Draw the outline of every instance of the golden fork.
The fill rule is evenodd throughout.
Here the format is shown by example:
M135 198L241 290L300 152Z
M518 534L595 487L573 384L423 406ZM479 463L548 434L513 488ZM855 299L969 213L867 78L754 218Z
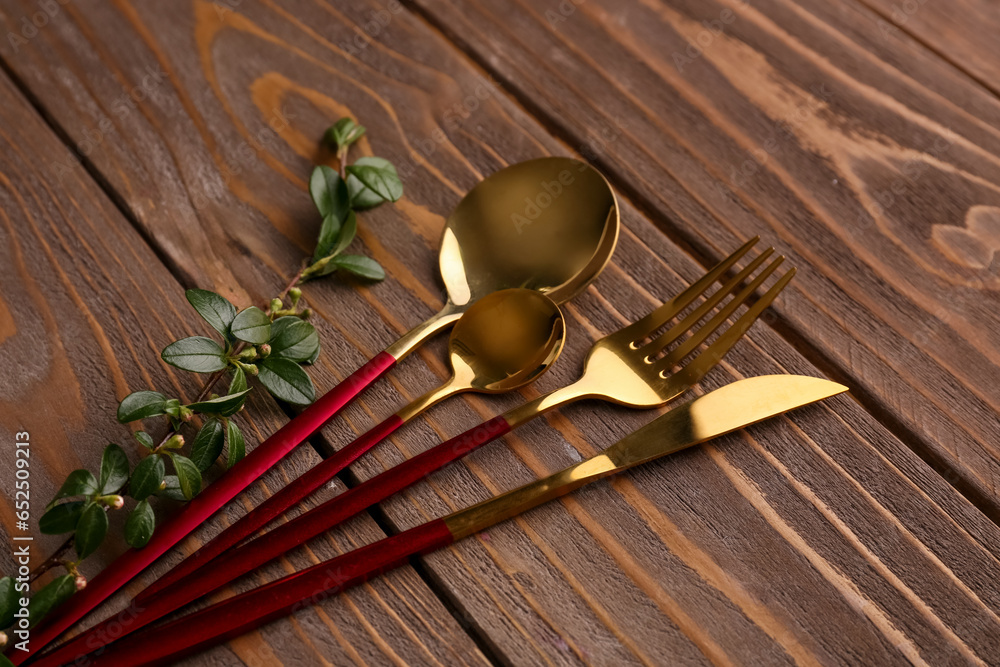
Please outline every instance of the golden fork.
M783 262L784 256L777 257L701 326L694 328L757 270L773 252L773 248L767 249L713 293L706 295L707 290L758 241L756 236L679 295L636 322L597 341L589 351L582 376L574 383L551 392L508 412L503 416L511 429L553 409L586 398L600 399L638 408L649 408L662 406L697 383L729 350L792 279L796 269L790 269L757 301L727 329L723 330L727 321ZM664 327L694 305L701 295L705 299L663 332ZM698 349L715 332L722 333L700 353ZM684 360L697 352L686 364Z

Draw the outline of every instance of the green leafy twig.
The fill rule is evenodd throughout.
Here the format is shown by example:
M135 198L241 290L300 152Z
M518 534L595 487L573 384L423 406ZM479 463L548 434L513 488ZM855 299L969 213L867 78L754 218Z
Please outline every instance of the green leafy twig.
M323 136L336 150L338 171L324 165L314 167L308 188L322 220L315 250L280 293L263 308L252 306L240 310L219 294L198 288L186 291L187 300L214 331L214 337L193 336L170 343L160 354L163 361L180 369L210 376L190 404L151 389L134 392L120 402L116 417L121 424L165 420L167 429L157 443L145 428L132 434L146 453L133 470L123 449L113 442L105 447L98 476L82 469L70 473L39 521L42 533L70 534L66 541L32 573L33 579L56 566L66 570L30 598L29 621L32 626L87 583L78 568L81 561L99 548L109 531L108 512L123 509L126 495L137 501L124 523L125 542L138 549L147 544L156 529L156 516L151 500L156 497L188 501L201 490L203 474L227 451L225 465L230 468L245 455L245 439L232 417L243 409L252 388L248 380L253 376L272 396L292 404L311 404L316 390L303 367L315 362L321 347L316 329L308 321L312 310L302 307L300 284L340 271L371 280L382 280L385 275L381 265L366 256L344 254L357 234L357 212L399 199L403 190L394 166L380 157L363 157L349 164L349 149L366 131L350 118L341 119ZM0 649L24 591L16 591L14 579L0 577ZM225 377L230 377L225 393L212 393L216 385ZM201 424L190 438L183 435L197 419Z

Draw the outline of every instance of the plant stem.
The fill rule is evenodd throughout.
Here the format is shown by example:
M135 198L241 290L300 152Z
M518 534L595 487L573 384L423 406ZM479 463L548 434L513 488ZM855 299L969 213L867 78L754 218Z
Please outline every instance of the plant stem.
M68 538L51 556L31 571L30 580L32 582L47 571L64 563L62 557L69 549L73 542L73 538Z
M340 177L346 182L347 177L346 173L347 159L349 148L350 147L346 146L338 149L337 154L339 171Z
M296 274L292 278L285 286L281 293L279 294L278 298L283 301L287 296L290 290L298 284L309 263L309 259L305 258ZM270 304L265 311L267 315L271 314Z
M48 570L63 564L62 556L68 551L74 541L71 537L63 542L52 555L31 571L31 578L32 582ZM223 369L213 373L208 379L198 394L194 402L204 401L210 394L212 389L225 374L228 369ZM308 258L303 261L300 268L297 272L285 286L277 298L284 300L291 289L297 285L308 265ZM165 444L172 436L176 435L176 431L171 427L165 435L158 446ZM236 354L245 347L245 343L241 342L234 350ZM271 309L269 304L265 311L266 315L271 315Z

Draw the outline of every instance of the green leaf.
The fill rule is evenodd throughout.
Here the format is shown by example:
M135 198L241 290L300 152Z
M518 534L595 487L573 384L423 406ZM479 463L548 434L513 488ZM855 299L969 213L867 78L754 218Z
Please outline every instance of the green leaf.
M252 390L246 389L241 392L234 394L228 394L217 398L190 404L186 407L196 412L210 414L217 414L226 415L234 413L245 402L247 394Z
M261 309L255 306L251 306L239 312L233 321L231 327L232 335L239 339L252 344L261 344L266 342L270 336L270 319Z
M217 460L223 449L225 432L225 428L221 420L213 418L206 421L195 437L191 450L191 459L200 471L206 471Z
M13 624L15 619L15 613L20 608L19 601L20 597L17 592L14 580L8 576L0 578L0 630L4 630Z
M362 158L346 168L346 172L355 177L366 187L384 200L396 202L403 194L403 187L394 166L386 160L379 158Z
M71 574L66 574L51 581L41 590L31 597L28 608L29 620L29 627L34 627L54 609L71 597L76 591L75 576Z
M280 399L293 404L307 405L315 399L315 390L310 379L303 369L295 362L285 359L268 357L260 362L259 367L260 371L258 378L271 394Z
M357 221L355 212L351 211L345 220L336 243L328 254L335 255L339 255L355 238L357 230Z
M123 488L129 477L129 462L123 449L116 444L112 443L106 446L102 456L99 487L101 496L114 493Z
M74 547L80 559L85 558L97 550L103 541L107 532L109 524L107 513L102 505L91 503L82 512L77 525L74 540Z
M62 534L75 530L85 504L85 501L73 501L56 505L47 510L39 521L39 527L42 533L49 534Z
M355 255L343 255L334 258L331 262L338 269L343 270L360 277L370 280L379 281L385 279L385 273L382 267L374 260L365 256Z
M229 328L237 312L233 304L220 295L211 291L200 289L190 289L185 292L186 298L199 314L218 332L224 337L229 336Z
M50 507L57 500L67 497L76 496L91 496L97 493L99 488L98 483L93 474L84 469L79 469L71 472L66 479L50 503Z
M324 217L321 227L319 236L312 260L316 261L328 255L336 243L342 228L340 220L334 213Z
M368 188L354 175L347 173L347 183L352 209L367 209L375 207L387 201L374 191ZM388 168L393 166L388 160L376 157L364 157L359 159L353 164L363 166L371 166L379 168Z
M167 346L161 353L161 357L165 362L183 370L201 373L209 373L224 369L227 365L225 352L219 344L208 338L196 336L179 340Z
M125 397L118 406L117 418L120 423L126 423L163 414L165 413L166 396L158 392L145 390L132 393Z
M187 499L181 490L177 475L167 475L163 478L166 483L165 488L157 492L158 496L181 502L186 501Z
M366 128L357 124L351 117L343 117L327 130L325 134L325 139L330 143L341 149L348 147L359 139L365 134Z
M277 319L272 330L272 337L269 343L271 347L270 358L280 358L298 362L304 361L312 357L318 349L320 344L318 333L313 325L296 317L288 316ZM278 325L282 320L286 321Z
M245 456L245 440L238 426L230 419L227 423L227 428L226 439L228 447L227 468L230 468Z
M143 431L136 431L133 435L138 442L147 449L151 450L155 448L155 444L151 436L147 432Z
M170 399L164 403L164 412L174 418L178 420L181 418L181 402L177 399Z
M141 500L130 514L125 524L124 533L126 541L129 545L135 548L140 548L146 545L150 539L155 529L155 514L148 500Z
M0 667L16 667L13 662L4 655L0 655Z
M347 180L347 184L350 196L352 210L365 210L373 208L382 204L386 201L377 194L368 188L359 180L354 176L348 173Z
M143 500L158 490L165 474L165 465L161 455L153 454L141 460L135 468L130 481L129 494L138 500Z
M317 347L314 353L307 359L301 362L302 364L309 365L313 364L318 358L321 348Z
M242 368L235 366L233 368L233 376L228 390L228 394L237 394L246 390L248 386L246 375ZM273 334L273 324L272 322L272 336Z
M170 454L177 475L179 487L185 498L189 500L195 496L200 491L202 480L200 471L197 465L188 458L178 454Z
M311 196L320 214L324 219L332 215L339 221L343 220L350 209L350 195L346 184L335 170L328 166L322 165L314 168L311 175L309 187Z

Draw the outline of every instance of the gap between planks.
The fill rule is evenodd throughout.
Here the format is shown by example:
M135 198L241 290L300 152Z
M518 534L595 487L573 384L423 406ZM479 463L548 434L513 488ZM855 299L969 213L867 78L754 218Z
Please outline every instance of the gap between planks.
M906 28L906 22L899 24L869 0L856 0L857 3L900 32L906 35L918 45L934 55L960 73L1000 100L1000 88L995 87L988 81L977 75L941 50L937 48L925 39Z

